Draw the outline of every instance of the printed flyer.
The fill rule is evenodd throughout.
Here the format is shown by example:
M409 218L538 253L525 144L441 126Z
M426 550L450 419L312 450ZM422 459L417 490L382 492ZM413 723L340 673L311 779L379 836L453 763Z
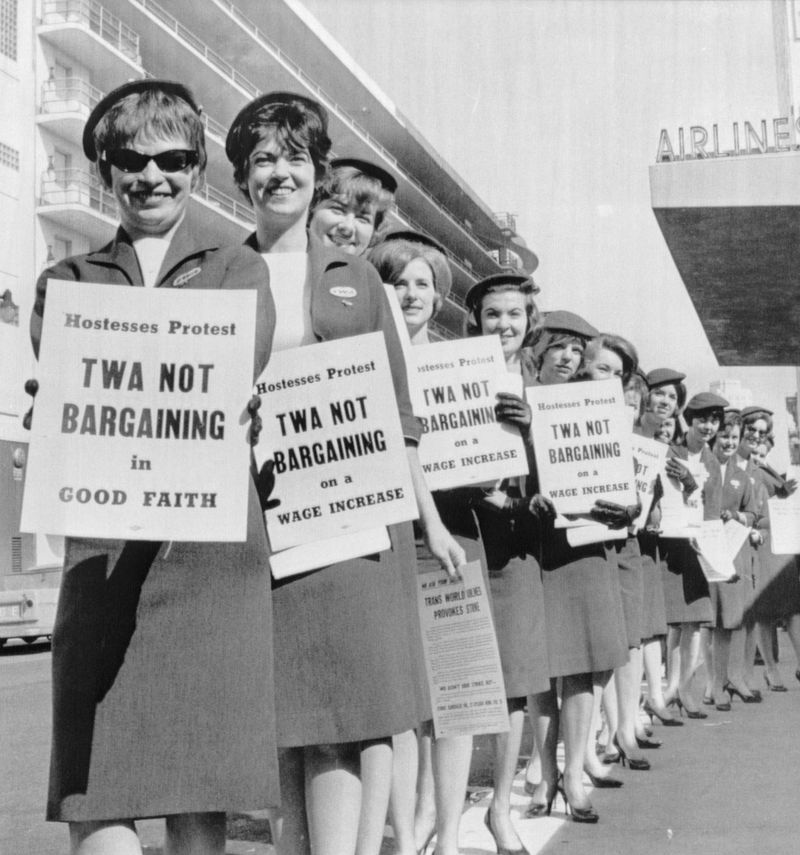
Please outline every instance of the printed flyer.
M461 580L450 579L444 570L422 574L418 578L418 603L428 681L433 707L435 736L499 733L508 730L508 715L502 670L489 601L479 561L460 566Z

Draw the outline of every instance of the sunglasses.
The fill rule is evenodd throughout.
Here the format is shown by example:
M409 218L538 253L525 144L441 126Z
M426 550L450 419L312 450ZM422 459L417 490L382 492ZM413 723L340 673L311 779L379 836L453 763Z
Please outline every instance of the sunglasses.
M104 152L103 157L109 164L126 173L136 173L143 172L151 160L154 161L159 170L165 173L173 173L180 172L199 163L199 153L195 150L176 149L164 151L154 155L145 154L132 149L122 148Z

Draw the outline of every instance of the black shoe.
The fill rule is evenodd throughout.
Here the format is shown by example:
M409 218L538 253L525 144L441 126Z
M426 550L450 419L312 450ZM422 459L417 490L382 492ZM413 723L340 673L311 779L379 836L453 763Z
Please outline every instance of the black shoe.
M541 802L532 799L525 813L525 818L534 818L551 815L552 807L553 802L558 791L558 785L556 784L551 789L549 785L546 787L545 801Z
M688 709L679 697L675 701L682 716L685 711L687 718L695 720L699 720L708 718L707 713L697 710Z
M658 718L663 726L682 726L682 723L671 714L666 707L662 708L658 708L652 705L649 700L644 702L643 709L650 716L652 721L653 717Z
M575 822L596 824L600 817L592 806L585 808L576 808L571 806L567 798L562 778L562 782L559 785L559 791L564 801L566 814Z
M641 749L655 749L660 748L663 743L660 740L648 737L646 738L641 738L637 736L636 738L637 746Z
M619 753L621 763L623 767L627 764L631 770L635 770L646 771L651 769L651 763L645 758L635 758L629 757L619 744L616 734L613 741L615 747Z
M622 787L624 782L616 778L610 777L598 777L587 771L586 774L592 784L595 788L617 788Z
M486 826L494 841L498 855L530 855L530 852L523 845L521 848L513 849L506 848L499 845L497 838L491 824L490 812L492 808L488 808L484 820Z
M771 683L765 670L764 675L765 683L770 691L779 693L788 691L785 685L781 683ZM800 672L800 671L796 673L796 677ZM800 680L800 677L797 678Z
M731 700L732 700L734 696L738 696L744 703L758 703L757 699L750 693L744 693L729 681L724 685L723 690L727 692Z

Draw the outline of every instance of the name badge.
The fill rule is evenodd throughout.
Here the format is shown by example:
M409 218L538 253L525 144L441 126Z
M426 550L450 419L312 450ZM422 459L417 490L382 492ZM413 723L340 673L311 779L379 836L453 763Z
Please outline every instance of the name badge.
M341 298L351 298L357 296L357 290L348 286L335 286L330 289L330 292L333 296Z

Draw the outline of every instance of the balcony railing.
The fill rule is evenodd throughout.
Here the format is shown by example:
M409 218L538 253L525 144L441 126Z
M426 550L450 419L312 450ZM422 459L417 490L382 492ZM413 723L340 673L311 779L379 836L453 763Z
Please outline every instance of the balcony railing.
M42 7L42 23L48 25L70 23L76 23L86 27L136 63L141 64L139 48L139 35L106 9L94 0L44 0Z
M108 217L117 218L117 207L114 195L105 188L91 172L78 168L60 169L50 169L43 174L40 205L56 205L75 204L88 207ZM255 224L255 215L249 206L208 185L204 185L201 189L195 191L194 196L204 201L248 226Z
M53 113L74 112L81 107L86 107L90 112L103 97L103 93L83 78L78 77L51 78L42 85L40 109L42 113Z
M107 217L117 218L117 206L115 198L88 170L76 168L50 169L43 174L40 201L40 205L78 205L90 208Z
M218 208L238 220L249 225L254 225L256 221L255 215L251 207L246 202L241 202L209 185L204 184L202 188L195 191L194 195L203 199L211 205Z

